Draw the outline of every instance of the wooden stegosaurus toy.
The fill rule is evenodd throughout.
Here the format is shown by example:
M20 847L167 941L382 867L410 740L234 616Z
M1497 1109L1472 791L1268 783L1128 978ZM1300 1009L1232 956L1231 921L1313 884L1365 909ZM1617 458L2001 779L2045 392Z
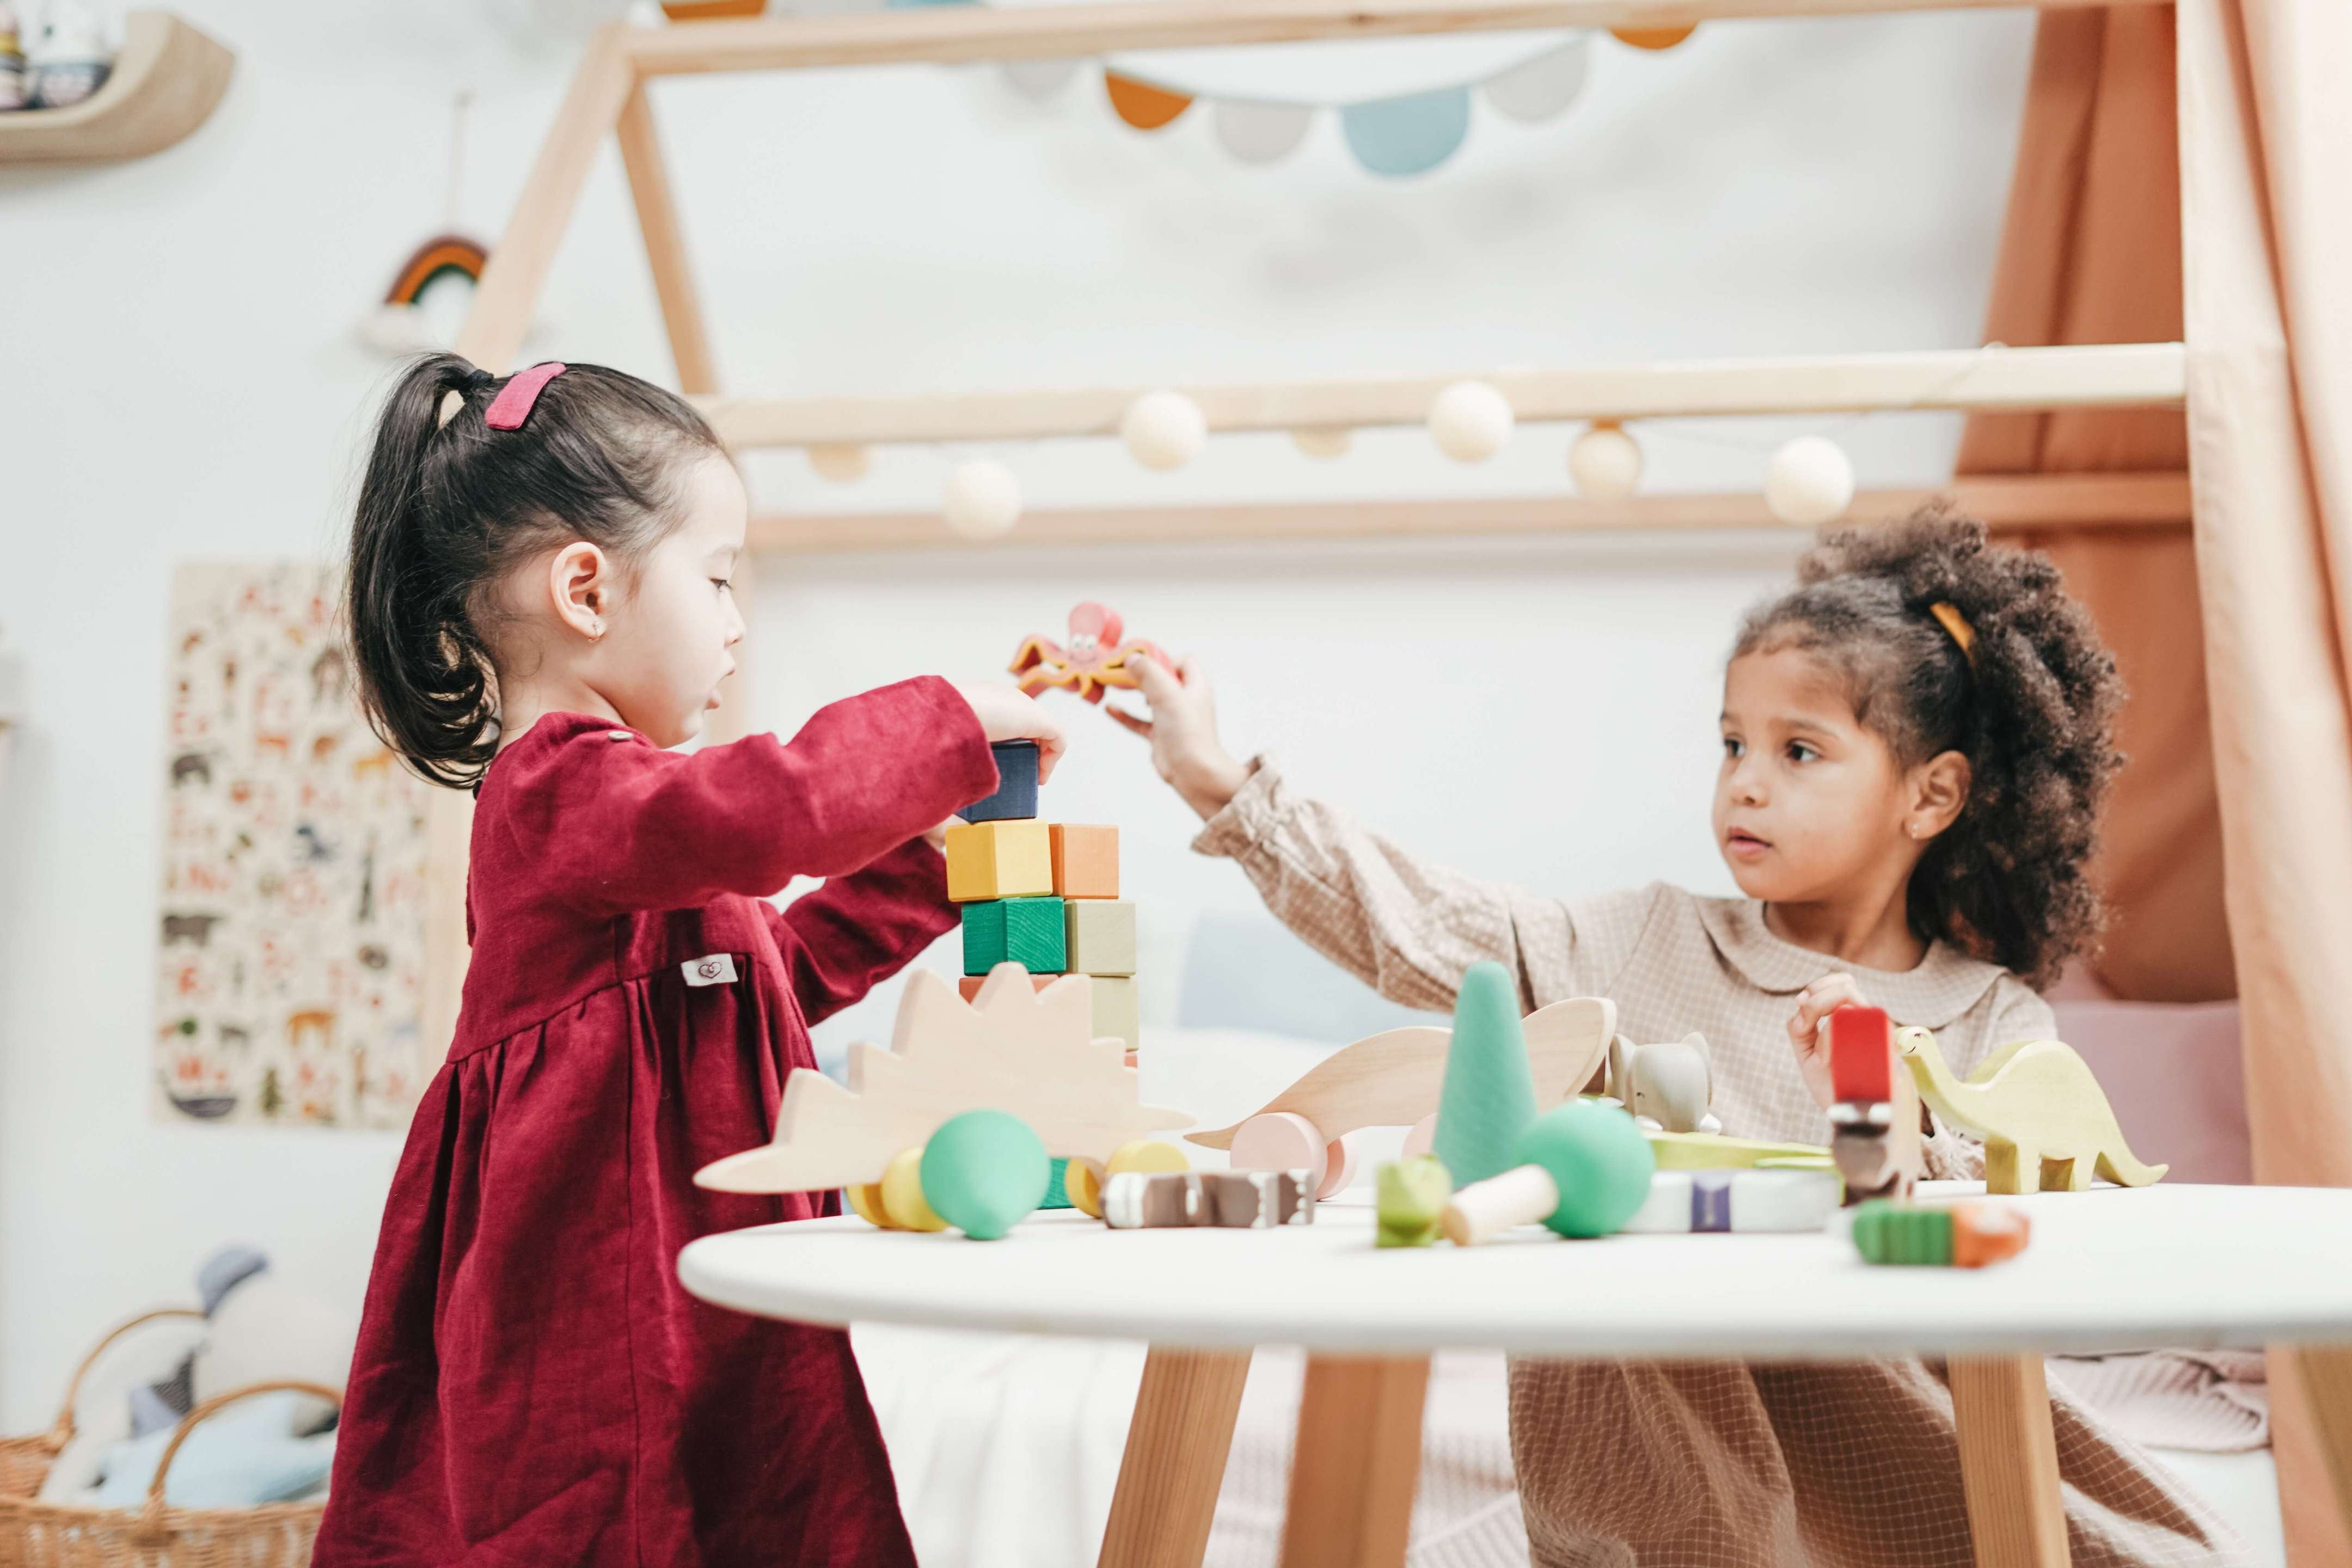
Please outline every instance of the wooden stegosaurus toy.
M948 980L927 970L912 973L903 994L889 1050L861 1043L851 1047L846 1089L814 1069L796 1068L788 1077L772 1142L717 1161L696 1173L697 1185L729 1192L780 1193L853 1187L881 1182L894 1156L919 1147L950 1118L981 1108L1007 1112L1029 1125L1052 1157L1108 1161L1120 1146L1156 1131L1189 1127L1193 1119L1175 1110L1141 1103L1137 1071L1124 1063L1125 1041L1093 1036L1088 976L1067 975L1037 989L1022 965L1005 963L993 969L969 1005Z
M2169 1166L2143 1164L2128 1149L2113 1110L2087 1065L2073 1048L2056 1040L2021 1041L1995 1051L1964 1080L1950 1070L1931 1031L1914 1026L1898 1030L1895 1041L1921 1096L1943 1121L1979 1138L1985 1144L1987 1192L2002 1195L2089 1188L2093 1173L2123 1186L2148 1185L2161 1179Z

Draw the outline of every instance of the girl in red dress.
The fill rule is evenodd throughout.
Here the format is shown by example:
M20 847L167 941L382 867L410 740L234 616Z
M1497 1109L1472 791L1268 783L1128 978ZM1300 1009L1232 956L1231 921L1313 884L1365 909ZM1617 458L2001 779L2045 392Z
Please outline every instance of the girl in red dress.
M387 1201L315 1564L625 1565L912 1564L888 1465L845 1334L735 1316L687 1297L673 1273L679 1248L708 1233L835 1212L835 1195L726 1195L693 1186L698 1167L769 1138L787 1072L814 1064L807 1026L864 994L951 925L936 828L996 786L991 740L1036 739L1048 769L1063 745L1052 721L1012 689L911 679L822 709L787 745L765 734L683 755L668 750L698 733L743 629L727 581L745 542L745 492L708 426L679 398L608 368L543 364L502 381L445 354L408 370L383 413L352 537L349 616L364 705L384 741L428 779L476 791L467 907L472 954L450 1057L422 1098ZM764 900L798 875L830 879L781 910Z

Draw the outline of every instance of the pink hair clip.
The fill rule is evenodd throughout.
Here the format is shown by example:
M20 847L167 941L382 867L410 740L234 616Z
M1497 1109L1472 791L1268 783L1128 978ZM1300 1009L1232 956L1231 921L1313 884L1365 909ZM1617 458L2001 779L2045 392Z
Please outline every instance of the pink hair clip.
M545 362L512 376L491 402L484 416L487 427L497 430L514 430L522 427L546 384L568 367L562 362Z

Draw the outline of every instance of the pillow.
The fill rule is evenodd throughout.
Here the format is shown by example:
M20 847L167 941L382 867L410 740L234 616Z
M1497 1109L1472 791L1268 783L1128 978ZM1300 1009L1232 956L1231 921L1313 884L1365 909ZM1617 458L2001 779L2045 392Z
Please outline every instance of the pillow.
M302 1293L271 1269L246 1279L223 1298L212 1318L209 1337L194 1361L194 1395L198 1403L256 1383L300 1379L340 1389L348 1377L358 1328L354 1317L334 1302ZM299 1401L296 1430L313 1431L332 1416L332 1405L314 1396L291 1395Z
M291 1435L303 1397L291 1391L275 1391L226 1408L196 1427L175 1457L166 1480L166 1500L183 1508L232 1508L289 1500L314 1489L326 1479L331 1465L332 1439L301 1439ZM91 1500L104 1507L136 1508L142 1505L172 1434L168 1429L115 1446L106 1457L104 1479Z

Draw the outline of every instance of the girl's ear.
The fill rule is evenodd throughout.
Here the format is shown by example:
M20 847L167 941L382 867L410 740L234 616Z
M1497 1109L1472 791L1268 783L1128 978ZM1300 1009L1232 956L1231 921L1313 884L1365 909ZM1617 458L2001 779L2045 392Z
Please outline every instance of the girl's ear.
M553 610L560 622L574 633L593 642L604 637L614 595L612 563L599 546L577 539L551 556L548 568L548 586Z
M1948 829L1964 808L1972 783L1972 768L1966 755L1956 751L1947 751L1927 761L1913 771L1911 805L1906 829L1914 839L1925 843Z

